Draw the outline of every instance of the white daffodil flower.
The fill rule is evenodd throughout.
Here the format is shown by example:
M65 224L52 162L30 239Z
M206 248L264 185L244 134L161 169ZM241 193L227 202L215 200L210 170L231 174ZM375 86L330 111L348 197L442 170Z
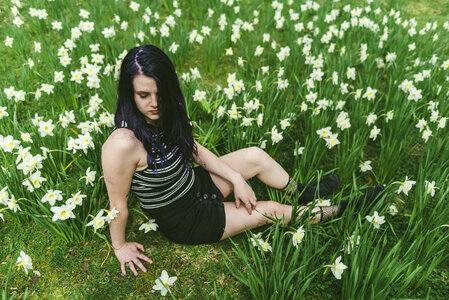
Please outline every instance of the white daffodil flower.
M109 223L116 218L119 212L115 207L110 210L111 211L106 210L107 214L105 218L105 221Z
M33 269L31 257L24 253L26 252L22 251L21 250L20 255L17 260L16 263L18 266L18 268L23 267L24 270L27 275L29 270Z
M63 199L62 196L62 191L58 190L48 190L41 200L42 203L48 202L51 206L54 206L55 202Z
M147 233L149 231L156 231L158 227L158 225L156 224L154 219L151 219L147 222L142 224L139 228L139 230L144 230L144 233Z
M400 185L398 190L397 192L398 194L402 192L406 195L408 195L408 193L412 187L416 182L417 181L408 180L408 176L407 175L404 182L399 182Z
M330 267L333 274L337 280L341 280L341 276L345 269L347 269L347 266L342 263L341 260L341 256L340 256L338 257L337 257L333 265L325 265L325 267Z
M104 213L103 209L101 209L91 222L88 223L84 226L93 226L95 232L97 231L95 230L102 228L104 225L106 221L105 218L107 217L103 217L103 213Z
M364 162L363 161L360 165L360 168L362 172L364 172L372 170L371 161L369 160Z
M379 228L381 224L385 223L385 217L383 216L379 216L376 210L373 215L374 216L367 216L365 217L367 221L373 224L374 228L378 229Z
M71 218L75 218L75 216L72 211L75 207L75 205L70 204L68 205L63 205L59 207L54 206L49 209L54 213L52 220L54 222L58 220L63 220L61 221Z
M354 247L359 245L360 243L360 235L357 236L357 240L354 236L354 232L348 239L346 244L344 246L342 250L343 251L344 251L348 254L350 254Z
M83 199L87 197L86 195L80 194L82 192L80 191L75 194L72 194L72 197L68 199L67 198L66 204L72 204L82 206L82 203Z
M163 270L161 276L162 277L157 278L155 281L156 284L152 287L155 290L160 290L162 296L165 296L169 290L169 286L173 285L177 278L176 276L170 277L169 278L168 274L166 270Z
M435 189L437 189L439 188L435 186L435 181L430 182L426 180L425 182L426 184L426 193L431 195L433 197L435 194Z
M304 237L305 233L304 229L303 231L303 226L299 227L295 233L293 233L292 240L292 242L294 247L298 248L298 243L299 245L302 241Z
M388 212L392 215L394 216L395 215L399 212L398 211L397 207L393 204L391 205L390 205L388 210L389 210Z

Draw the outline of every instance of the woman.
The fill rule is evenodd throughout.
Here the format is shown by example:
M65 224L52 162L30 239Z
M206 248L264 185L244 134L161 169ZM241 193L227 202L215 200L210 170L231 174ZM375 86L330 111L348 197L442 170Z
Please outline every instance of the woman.
M125 241L125 231L128 214L127 201L130 190L138 197L142 210L156 220L161 232L174 242L188 244L212 243L273 221L265 216L279 218L289 222L292 214L292 206L270 201L259 201L246 181L255 176L267 185L293 194L300 193L299 200L305 203L313 200L315 196L331 194L339 183L339 175L333 174L324 178L318 186L295 183L282 167L260 148L254 147L243 149L218 157L194 140L192 134L192 127L186 112L185 102L173 64L159 48L151 45L144 45L130 50L122 62L118 90L118 102L115 117L116 127L102 147L102 166L111 208L115 207L120 213L110 224L111 239L115 254L121 265L122 273L126 274L125 263L137 277L136 264L143 272L147 271L141 260L153 263L150 259L141 253L145 249L141 244ZM310 222L319 222L321 218L341 215L348 201L342 201L341 207L333 206L324 208L319 216L313 218ZM371 202L383 187L379 186L355 201L358 206L367 197ZM232 191L236 202L222 202ZM193 160L200 166L190 167ZM316 208L311 212L317 212L320 208Z

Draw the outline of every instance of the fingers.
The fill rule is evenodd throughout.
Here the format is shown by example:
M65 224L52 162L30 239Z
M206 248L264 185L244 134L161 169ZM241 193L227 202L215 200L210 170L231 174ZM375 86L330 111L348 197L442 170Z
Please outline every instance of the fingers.
M253 196L250 201L250 202L254 209L256 206L257 200L255 196Z
M128 264L129 268L130 268L134 275L135 276L139 275L138 274L136 270L132 261L129 261Z
M245 207L249 215L253 214L252 213L252 208L253 210L251 203L252 202L247 201L249 202L244 202Z
M122 274L125 275L126 275L125 264L125 262L121 262L121 266Z
M141 254L140 253L139 258L142 259L151 264L154 262L149 258L143 254Z
M142 244L136 243L135 243L137 248L142 251L146 251L144 249L144 247Z
M137 258L133 261L143 272L147 272L147 270L143 264L142 264L138 258ZM140 259L140 254L139 257ZM137 276L136 273L135 275Z
M240 201L237 197L235 200L235 205L237 209L240 207Z
M252 211L251 207L246 207L247 211L249 215L252 215Z

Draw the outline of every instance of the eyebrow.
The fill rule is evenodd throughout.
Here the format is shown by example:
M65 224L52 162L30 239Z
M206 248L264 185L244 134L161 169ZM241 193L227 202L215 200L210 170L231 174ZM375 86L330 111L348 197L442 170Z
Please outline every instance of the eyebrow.
M148 94L151 92L145 91L136 91L136 93L143 93Z

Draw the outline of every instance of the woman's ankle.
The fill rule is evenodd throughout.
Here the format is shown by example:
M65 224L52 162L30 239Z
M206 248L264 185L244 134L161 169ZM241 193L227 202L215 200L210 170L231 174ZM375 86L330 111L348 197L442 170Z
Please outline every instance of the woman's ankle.
M297 190L297 185L295 181L292 177L289 177L289 180L287 184L284 188L280 189L281 192L285 192L286 194L290 196L295 194Z

